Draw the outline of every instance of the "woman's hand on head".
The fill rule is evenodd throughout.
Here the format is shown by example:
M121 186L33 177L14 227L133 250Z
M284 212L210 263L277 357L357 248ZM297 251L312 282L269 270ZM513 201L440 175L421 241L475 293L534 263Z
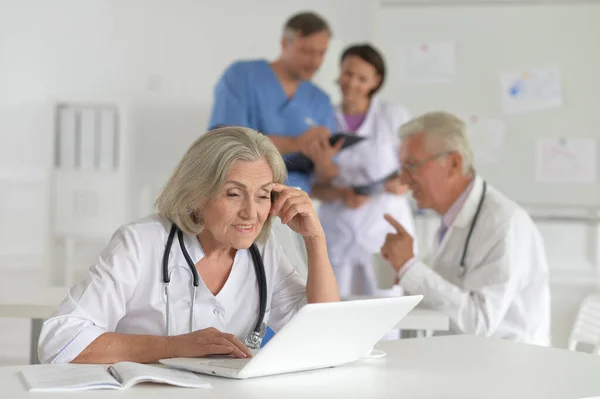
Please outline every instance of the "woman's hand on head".
M301 235L306 239L321 238L325 236L316 211L309 196L306 192L277 183L273 183L272 190L278 193L277 197L271 207L271 215L280 217L282 223L290 227L292 230Z

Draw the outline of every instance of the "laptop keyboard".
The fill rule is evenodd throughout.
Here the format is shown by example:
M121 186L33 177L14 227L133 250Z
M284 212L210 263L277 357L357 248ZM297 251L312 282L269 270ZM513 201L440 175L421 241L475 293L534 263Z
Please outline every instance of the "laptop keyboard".
M252 358L247 358L243 359L226 357L228 358L220 358L214 359L208 362L209 365L214 366L234 369L241 370L246 364L252 360ZM261 349L253 349L251 351L253 356L256 356Z
M252 359L250 358L242 359L230 358L220 359L211 360L207 365L240 370Z

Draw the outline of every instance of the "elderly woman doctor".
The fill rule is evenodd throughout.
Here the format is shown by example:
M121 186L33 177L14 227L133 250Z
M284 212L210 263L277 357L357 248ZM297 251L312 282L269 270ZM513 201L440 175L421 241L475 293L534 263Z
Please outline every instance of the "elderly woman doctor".
M201 357L216 354L228 354L242 358L252 356L247 344L260 317L261 302L265 302L264 322L277 332L305 303L339 301L338 289L328 257L323 231L307 193L282 185L286 178L285 165L276 148L268 138L248 128L223 127L202 135L189 149L180 162L157 201L158 214L123 226L116 232L85 280L75 285L53 316L44 323L39 343L39 357L43 363L112 363L120 361L151 362L170 357ZM306 286L270 232L271 218L277 217L304 238L308 259L308 278Z

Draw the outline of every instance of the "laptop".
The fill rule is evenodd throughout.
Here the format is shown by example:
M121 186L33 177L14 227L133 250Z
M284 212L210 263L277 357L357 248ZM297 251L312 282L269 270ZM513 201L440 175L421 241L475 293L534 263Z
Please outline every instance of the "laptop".
M163 359L159 362L170 367L200 373L238 379L244 379L286 373L340 366L360 359L369 355L375 344L394 328L422 299L421 295L357 300L328 303L308 304L301 308L291 320L261 349L256 352L252 358L243 359L227 358L179 358Z

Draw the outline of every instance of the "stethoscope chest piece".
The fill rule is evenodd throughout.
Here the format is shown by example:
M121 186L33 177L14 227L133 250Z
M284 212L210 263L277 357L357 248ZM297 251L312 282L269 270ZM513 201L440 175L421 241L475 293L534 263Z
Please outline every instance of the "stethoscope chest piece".
M263 338L266 332L266 323L262 322L259 331L254 330L248 334L244 340L244 344L251 349L259 349L261 346Z

